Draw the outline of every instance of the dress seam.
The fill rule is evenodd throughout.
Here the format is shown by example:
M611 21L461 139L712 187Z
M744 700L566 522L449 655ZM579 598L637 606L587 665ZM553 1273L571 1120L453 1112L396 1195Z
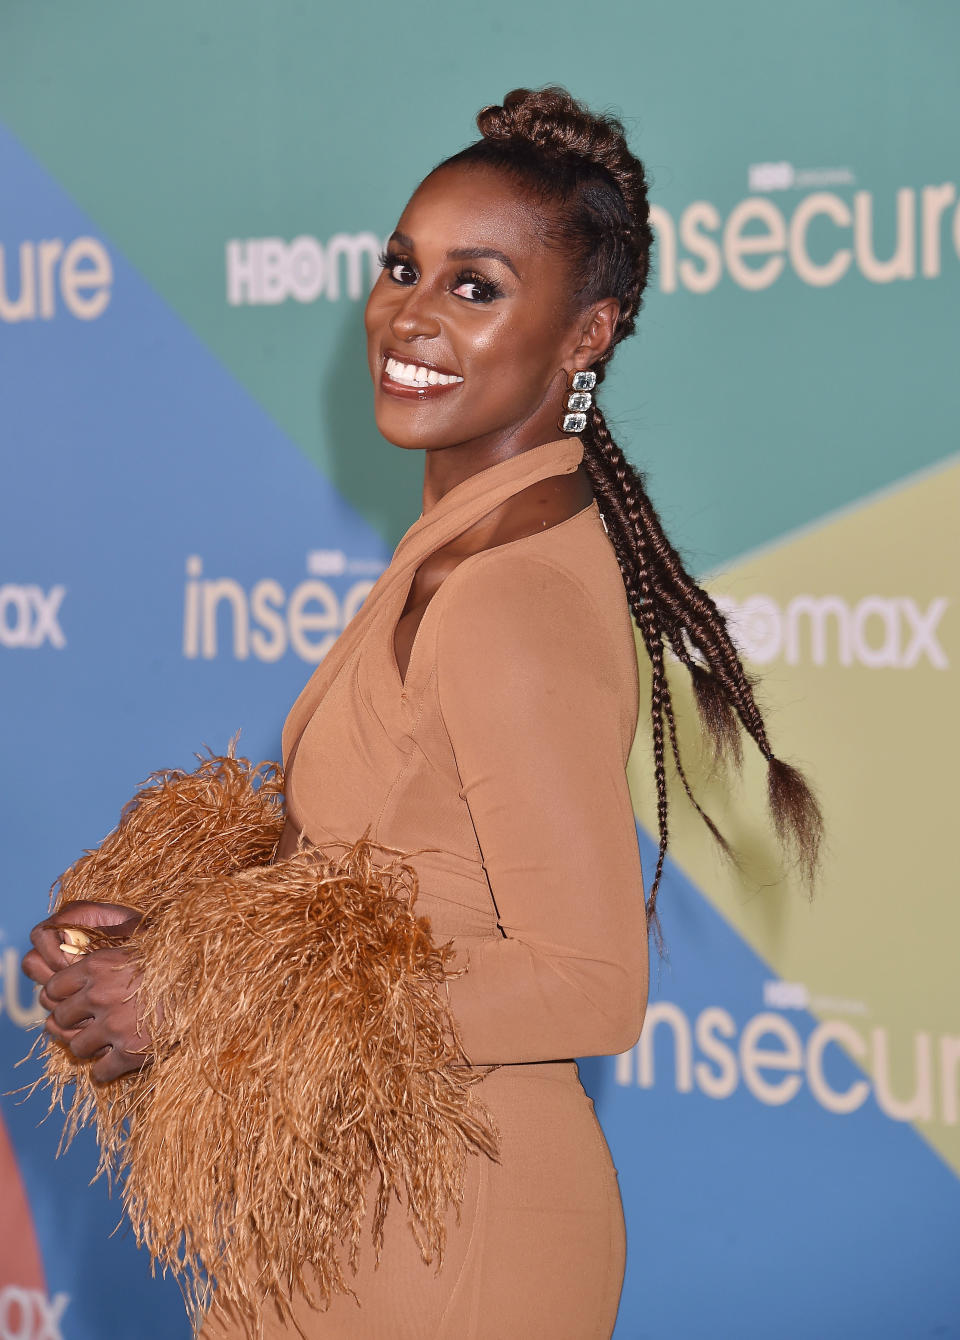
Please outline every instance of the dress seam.
M439 1321L439 1340L443 1340L444 1328L450 1319L451 1310L458 1301L465 1287L465 1282L473 1271L473 1257L475 1252L482 1253L482 1244L478 1244L478 1240L484 1205L487 1198L487 1185L489 1170L485 1159L481 1157L476 1203L470 1235L458 1275L445 1305ZM476 1292L469 1304L469 1332L457 1334L456 1340L475 1340L477 1320L477 1299Z
M409 730L404 730L403 735L409 742L411 747L406 751L406 755L402 764L384 797L376 817L373 830L375 837L379 837L385 812L398 787L410 768L417 748L415 736L421 721L426 704L426 691L419 698L415 716ZM433 676L436 670L432 670L428 685Z

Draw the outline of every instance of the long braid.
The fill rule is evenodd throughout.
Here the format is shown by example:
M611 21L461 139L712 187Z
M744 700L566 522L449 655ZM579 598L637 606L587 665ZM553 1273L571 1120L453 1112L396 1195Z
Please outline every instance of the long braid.
M662 631L658 621L649 565L643 552L644 544L638 529L639 512L631 508L631 493L620 481L613 483L606 469L607 461L585 452L585 461L599 506L608 528L624 581L629 605L635 618L651 663L651 716L659 843L656 869L647 904L648 927L652 924L657 938L658 952L662 953L663 939L656 907L656 897L662 875L668 843L668 811L664 740L664 709L670 698L664 660Z
M654 922L659 946L662 942L656 903L668 842L666 780L663 743L663 720L666 716L673 759L687 796L725 852L732 856L728 843L696 799L681 763L672 698L666 671L663 644L665 632L665 622L662 598L651 575L657 570L650 549L649 536L640 499L647 499L641 482L615 442L597 406L592 407L585 436L585 461L608 532L613 540L632 613L637 620L652 666L651 703L659 840L657 864L647 903L648 922ZM679 632L675 632L670 645L683 646ZM680 659L691 660L684 648Z
M657 799L658 857L647 903L647 925L654 930L661 956L663 940L656 904L668 846L666 741L686 794L725 853L735 861L729 844L694 796L681 761L673 702L666 668L665 645L690 675L700 720L715 749L717 762L725 759L739 769L742 763L741 727L755 743L768 765L768 802L779 840L796 851L803 875L811 889L819 859L823 822L818 802L799 770L774 755L754 693L755 680L744 668L720 608L688 572L666 534L646 490L644 476L631 465L613 437L598 405L592 404L583 434L584 462L622 574L628 603L652 665L650 714ZM517 89L506 96L502 105L483 108L476 121L483 137L442 164L471 163L509 172L545 206L542 224L546 244L562 246L571 255L579 307L613 297L620 307L610 347L593 365L599 386L616 347L633 332L649 277L653 242L644 164L629 151L622 124L613 117L593 114L563 88Z

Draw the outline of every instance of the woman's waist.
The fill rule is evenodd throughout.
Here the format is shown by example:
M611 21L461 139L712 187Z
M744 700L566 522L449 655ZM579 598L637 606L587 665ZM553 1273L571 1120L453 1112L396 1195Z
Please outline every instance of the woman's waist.
M589 1100L581 1082L576 1059L567 1058L533 1062L506 1062L493 1065L465 1065L456 1068L465 1076L476 1082L479 1094L485 1099L500 1093L510 1093L520 1088L529 1089L548 1089L570 1093Z
M599 1129L593 1102L582 1086L576 1060L568 1059L526 1063L508 1063L493 1067L465 1067L466 1072L476 1075L475 1097L489 1113L497 1127L505 1134L507 1129L516 1134L526 1132L533 1138L540 1138L547 1130L561 1128L594 1133Z

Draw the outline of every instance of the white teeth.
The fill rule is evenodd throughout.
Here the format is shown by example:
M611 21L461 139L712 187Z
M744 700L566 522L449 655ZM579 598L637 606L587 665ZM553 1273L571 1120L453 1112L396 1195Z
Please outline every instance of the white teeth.
M404 364L393 358L387 358L385 366L386 372L391 379L402 384L413 386L434 385L448 385L463 382L460 376L444 374L416 363Z

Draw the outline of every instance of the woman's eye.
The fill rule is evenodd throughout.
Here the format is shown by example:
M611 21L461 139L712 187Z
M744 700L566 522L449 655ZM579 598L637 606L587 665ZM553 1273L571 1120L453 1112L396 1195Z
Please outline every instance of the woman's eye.
M472 302L489 302L502 295L500 289L493 282L478 275L460 276L453 293L457 296Z
M455 296L472 303L487 303L502 296L502 292L496 283L482 275L474 272L461 272L456 278L454 286L451 291ZM384 251L378 256L380 267L385 271L392 282L402 286L410 286L418 282L420 277L413 262L405 257Z
M390 255L383 252L379 258L380 266L386 271L392 281L399 284L408 285L416 281L416 272L410 262L400 257Z

